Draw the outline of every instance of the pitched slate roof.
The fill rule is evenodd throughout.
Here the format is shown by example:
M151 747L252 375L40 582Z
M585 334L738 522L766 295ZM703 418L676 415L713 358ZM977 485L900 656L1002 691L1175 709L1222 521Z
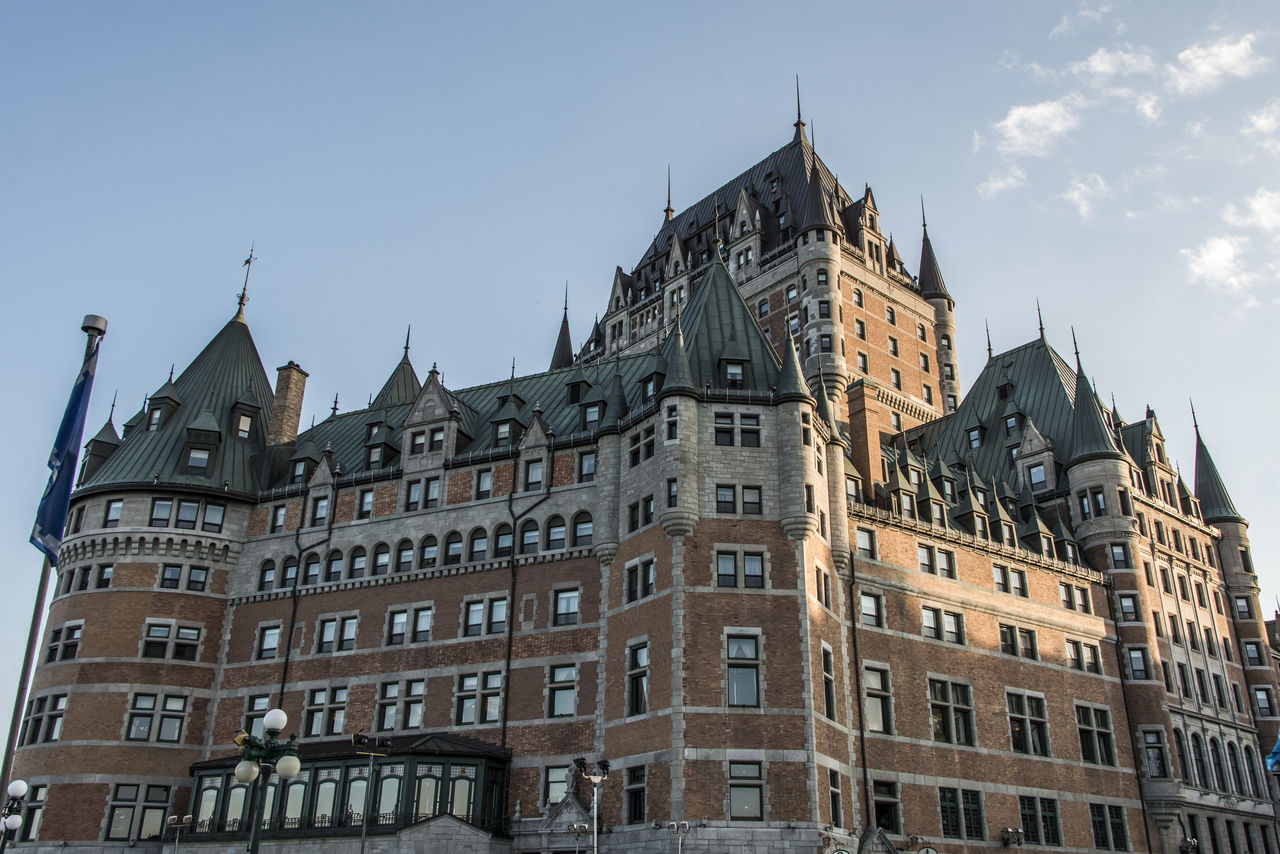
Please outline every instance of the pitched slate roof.
M573 351L571 343L569 325L566 306L557 340L555 345L549 370L554 370L571 366L573 362Z
M130 431L117 450L82 487L86 489L141 483L224 490L243 495L256 494L255 458L264 450L267 411L260 412L249 439L239 439L231 423L233 406L248 388L259 400L271 401L273 393L243 314L238 313L215 336L176 379L161 386L163 393L181 404L162 420L157 431L146 431L145 423ZM218 428L222 436L212 455L207 476L186 474L187 428L206 429L211 425Z
M371 403L374 408L384 408L413 402L421 388L421 384L409 359L407 344L404 355Z

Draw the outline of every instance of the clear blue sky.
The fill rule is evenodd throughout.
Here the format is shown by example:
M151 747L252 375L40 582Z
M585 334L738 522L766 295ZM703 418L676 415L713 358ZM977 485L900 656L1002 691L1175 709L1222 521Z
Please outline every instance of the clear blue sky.
M796 73L818 152L852 192L868 181L910 269L918 257L921 194L948 287L957 300L962 382L972 381L985 361L984 321L998 351L1034 337L1038 297L1051 343L1068 354L1074 324L1086 369L1131 421L1151 404L1187 477L1195 468L1188 397L1239 509L1249 518L1266 610L1276 595L1280 469L1270 438L1278 413L1272 346L1280 308L1280 43L1274 1L1105 3L736 3L732 9L671 3L109 3L7 4L0 27L0 279L8 307L0 364L10 414L0 432L15 461L0 497L0 546L7 603L0 633L12 652L0 666L0 705L7 713L41 560L26 540L47 472L43 464L80 358L80 318L91 311L109 318L86 435L98 430L118 390L117 427L233 315L247 248L257 241L247 317L268 371L293 358L311 373L303 421L326 414L336 392L344 409L360 407L394 367L409 323L419 375L435 361L455 388L547 365L567 279L575 345L605 302L615 266L631 269L660 225L668 163L679 210L790 139Z

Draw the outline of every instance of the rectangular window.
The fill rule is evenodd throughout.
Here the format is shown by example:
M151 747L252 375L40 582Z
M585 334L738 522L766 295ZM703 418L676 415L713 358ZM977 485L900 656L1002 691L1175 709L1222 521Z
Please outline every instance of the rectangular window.
M1056 846L1061 845L1061 838L1057 799L1039 798L1027 796L1019 796L1019 806L1022 828L1025 840L1032 843Z
M285 522L286 509L286 505L275 505L272 509L271 514L270 533L277 533L283 530Z
M957 838L982 839L985 835L980 793L975 790L961 790L943 787L938 789L941 820L942 837Z
M856 553L858 557L872 559L876 558L875 539L874 532L866 529L857 528L856 531Z
M324 525L327 519L328 513L328 496L318 497L313 501L313 510L311 520L312 527Z
M934 741L973 746L974 740L973 712L971 687L966 684L930 679L928 683L929 688L932 735Z
M64 694L37 696L28 702L27 716L18 739L18 744L30 744L56 742L60 737L63 719L67 707L68 695Z
M866 667L864 671L864 685L866 693L866 723L868 730L875 732L892 733L891 698L889 672L882 668Z
M428 478L425 483L425 500L423 506L426 508L433 508L439 506L440 496L440 482L438 478Z
M578 624L579 620L579 589L554 591L554 611L553 624L557 626Z
M632 645L627 651L627 715L646 714L649 709L649 652L647 643Z
M594 451L588 451L580 454L578 458L577 480L581 483L591 482L594 481L596 472L596 456Z
M491 469L486 469L476 472L475 500L491 498L492 490L493 473Z
M645 783L646 775L644 766L630 767L626 770L625 784L626 822L633 825L644 823L646 818L646 790Z
M279 626L272 626L260 629L256 655L257 660L265 660L277 658L281 630Z
M306 736L312 737L341 735L345 724L346 705L348 696L348 689L344 687L313 689L308 692L306 706L304 710L304 731Z
M172 499L153 499L149 525L153 527L165 527L169 525L171 516L173 503Z
M729 636L728 641L728 706L757 707L761 705L759 693L759 669L758 638L754 636Z
M1012 749L1016 752L1046 757L1051 755L1050 750L1047 715L1044 698L1040 696L1013 692L1007 692L1007 703Z
M737 513L736 492L736 487L732 485L718 484L716 487L716 512L721 513Z
M882 600L880 596L863 592L860 596L860 622L864 625L878 627L883 626L883 617Z
M1095 848L1106 850L1128 851L1127 833L1123 807L1094 803L1089 804L1090 816Z
M550 667L549 680L549 717L562 717L573 716L576 712L576 667L572 665L554 665Z
M1110 718L1108 710L1078 704L1075 708L1082 760L1089 763L1112 766L1116 764Z
M1149 670L1148 665L1147 652L1145 648L1132 648L1127 650L1128 657L1131 674L1131 678L1135 680L1144 680L1149 678Z
M748 820L757 821L763 819L763 779L761 763L755 762L729 762L730 820Z

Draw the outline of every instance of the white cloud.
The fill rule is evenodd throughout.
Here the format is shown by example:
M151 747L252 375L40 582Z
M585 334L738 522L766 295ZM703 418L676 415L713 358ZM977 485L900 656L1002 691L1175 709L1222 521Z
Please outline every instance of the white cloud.
M1222 215L1226 223L1239 227L1255 227L1268 232L1280 232L1280 192L1260 188L1246 202L1247 212L1242 213L1234 204L1228 205Z
M1258 72L1269 63L1269 59L1253 53L1253 43L1256 37L1252 32L1233 42L1229 37L1207 45L1195 44L1179 53L1177 64L1166 65L1170 86L1180 94L1199 94L1212 90L1229 77L1246 78Z
M1258 137L1261 145L1273 154L1280 155L1280 108L1280 97L1273 100L1257 112L1249 115L1244 130L1245 135Z
M977 188L979 195L985 198L991 198L1007 190L1023 186L1026 182L1026 176L1024 170L1016 164L1010 164L1007 170L1003 173L994 173Z
M1151 93L1144 93L1138 97L1135 107L1139 115L1148 122L1154 122L1159 119L1161 112L1161 104L1159 98L1155 95Z
M1070 93L1062 98L1029 105L1013 106L1004 119L992 126L1000 137L996 147L1003 153L1012 156L1047 156L1055 143L1079 126L1078 109L1084 105L1084 100L1078 93Z
M1217 292L1241 297L1246 306L1256 305L1257 301L1249 291L1257 281L1257 276L1246 268L1240 255L1248 244L1248 237L1233 235L1209 237L1198 249L1180 249L1181 255L1187 259L1189 275L1192 282L1201 282Z
M1094 3L1084 0L1080 5L1075 13L1064 14L1049 34L1051 38L1061 37L1073 34L1079 24L1098 24L1111 9L1111 5L1104 3Z
M1115 50L1099 48L1085 60L1069 64L1068 69L1071 73L1096 84L1100 84L1116 76L1151 73L1155 70L1155 60L1150 50L1144 46L1131 49L1123 47Z
M1081 218L1087 220L1090 216L1097 201L1111 196L1113 192L1102 177L1096 173L1086 175L1074 178L1067 190L1060 197L1072 203L1076 208Z

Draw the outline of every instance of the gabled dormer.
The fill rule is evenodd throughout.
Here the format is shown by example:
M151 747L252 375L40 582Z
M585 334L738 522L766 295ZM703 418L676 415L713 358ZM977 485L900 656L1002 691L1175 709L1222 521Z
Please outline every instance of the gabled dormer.
M221 429L211 408L206 408L187 426L184 446L182 451L183 459L179 471L188 475L203 477L208 475L213 462L213 456L217 453L222 437Z
M944 501L949 505L955 504L958 499L957 478L955 472L944 462L940 459L933 459L929 472L929 476Z
M580 365L569 374L565 383L566 393L566 402L571 405L580 404L592 387L586 376L585 372Z
M1035 493L1055 490L1057 486L1057 473L1052 443L1040 433L1031 418L1027 416L1022 426L1022 436L1016 457L1017 469L1022 485Z
M169 379L155 392L150 396L147 408L146 423L147 432L155 432L173 416L182 403L172 379L172 370Z
M581 430L593 433L598 430L603 418L607 402L604 385L600 384L590 388L588 392L581 400L579 404L579 425Z
M525 426L525 421L520 414L525 402L515 390L514 372L504 391L498 398L498 409L489 420L492 431L492 443L494 447L508 447L518 442Z
M394 429L387 422L383 421L373 426L364 445L364 455L363 464L366 471L393 467L400 450L399 443L396 438Z
M1019 541L1026 550L1039 554L1050 559L1056 559L1053 533L1038 513L1033 509L1028 520L1019 527Z
M1055 523L1052 529L1058 559L1070 564L1080 565L1080 553L1078 543L1060 517Z
M261 417L261 406L252 390L246 387L239 395L232 407L231 414L231 437L242 440L246 440L262 432Z
M92 478L94 474L119 448L122 442L114 427L111 416L107 420L99 431L85 444L85 454L78 482L82 483Z
M312 440L303 438L299 440L294 454L290 457L287 482L291 485L299 485L308 483L315 470L315 466L321 458L321 453Z
M972 480L968 480L965 484L967 488L963 491L956 506L953 510L951 515L958 527L977 537L984 539L988 538L989 525L987 512L978 499Z
M654 351L649 370L639 379L639 393L640 405L644 406L656 401L662 388L667 371L667 364L661 347Z

